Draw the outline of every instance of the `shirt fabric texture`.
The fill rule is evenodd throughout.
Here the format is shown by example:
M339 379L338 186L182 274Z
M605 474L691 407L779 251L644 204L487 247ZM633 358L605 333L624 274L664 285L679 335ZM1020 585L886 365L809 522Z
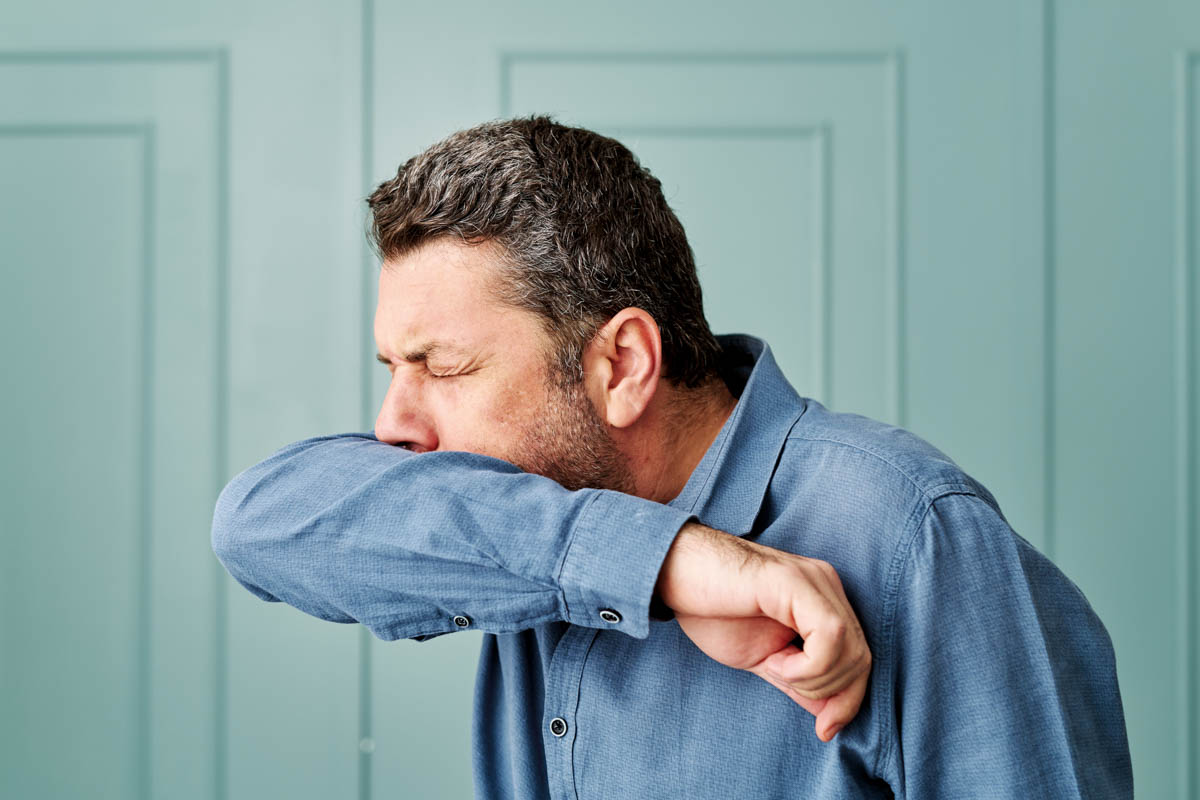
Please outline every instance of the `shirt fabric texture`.
M232 479L216 501L212 547L235 580L263 600L282 601L323 620L363 623L377 638L426 640L461 630L484 631L474 695L473 760L476 797L500 799L901 797L914 798L1131 798L1132 772L1111 638L1078 588L1009 526L991 493L938 450L910 432L862 416L835 412L794 392L761 339L722 335L723 375L739 402L677 498L665 505L601 489L573 491L500 460L464 452L413 453L361 432L315 437L288 445ZM651 596L661 564L678 530L689 518L779 550L826 560L836 568L872 650L873 668L861 712L828 744L816 739L812 716L757 676L721 665L705 656L673 622L651 618Z

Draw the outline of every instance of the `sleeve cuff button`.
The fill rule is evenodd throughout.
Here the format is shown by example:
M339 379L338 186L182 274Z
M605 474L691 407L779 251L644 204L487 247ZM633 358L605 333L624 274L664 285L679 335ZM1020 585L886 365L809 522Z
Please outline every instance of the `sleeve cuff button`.
M460 628L465 628L471 625L471 620L467 616L461 615L457 615L453 617L453 621L456 626Z
M622 620L620 614L614 610L608 608L599 610L599 616L606 622L614 624L618 623Z

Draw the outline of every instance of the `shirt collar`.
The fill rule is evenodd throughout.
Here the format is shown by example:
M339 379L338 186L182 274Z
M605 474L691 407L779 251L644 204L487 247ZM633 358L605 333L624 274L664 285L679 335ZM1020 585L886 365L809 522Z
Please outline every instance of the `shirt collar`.
M723 352L720 369L723 377L739 401L680 493L669 505L694 513L703 524L740 536L751 532L788 433L807 405L783 376L765 340L742 334L717 336Z

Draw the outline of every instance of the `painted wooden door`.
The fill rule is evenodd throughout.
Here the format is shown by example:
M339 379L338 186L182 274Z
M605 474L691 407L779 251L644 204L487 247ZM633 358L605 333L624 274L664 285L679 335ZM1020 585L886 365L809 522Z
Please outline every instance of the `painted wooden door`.
M542 112L622 138L661 179L693 242L713 328L764 334L798 390L832 406L903 424L937 444L995 492L1015 529L1054 558L1087 594L1114 637L1139 796L1200 798L1198 720L1196 273L1200 9L1190 2L881 2L611 3L585 8L553 3L225 2L174 8L132 0L100 5L66 0L9 7L0 30L0 336L10 389L0 402L5 442L0 580L0 794L6 797L468 797L470 701L479 634L391 644L251 597L228 579L207 549L211 504L225 480L282 444L315 433L369 429L385 386L370 340L375 265L363 246L363 196L403 160L451 131L496 116Z

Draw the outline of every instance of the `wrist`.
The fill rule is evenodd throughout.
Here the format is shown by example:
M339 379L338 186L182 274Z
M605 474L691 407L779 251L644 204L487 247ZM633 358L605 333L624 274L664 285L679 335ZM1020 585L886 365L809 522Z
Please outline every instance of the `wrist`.
M681 562L693 554L695 549L703 546L700 541L708 529L704 526L694 522L688 522L681 527L665 555L653 592L653 597L658 598L661 603L674 611L678 599Z
M704 615L751 616L759 613L755 593L753 577L767 560L766 553L769 549L727 533L690 521L682 527L669 548L661 566L654 593L664 604L675 612Z

